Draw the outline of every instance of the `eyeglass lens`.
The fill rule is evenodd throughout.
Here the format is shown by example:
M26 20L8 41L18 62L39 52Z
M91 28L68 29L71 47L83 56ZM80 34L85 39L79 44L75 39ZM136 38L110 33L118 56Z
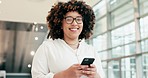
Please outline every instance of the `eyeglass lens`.
M65 18L65 19L68 24L72 24L74 21L75 20L77 24L81 24L83 21L81 16L76 16L78 17L74 18L72 16L68 16L66 17Z

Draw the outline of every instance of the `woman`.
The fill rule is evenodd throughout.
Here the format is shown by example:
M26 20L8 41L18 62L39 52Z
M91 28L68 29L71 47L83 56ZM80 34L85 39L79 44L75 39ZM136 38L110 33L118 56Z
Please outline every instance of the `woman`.
M32 77L35 78L104 78L104 75L103 70L101 65L101 61L97 55L96 52L93 47L85 43L84 39L88 39L92 34L92 32L95 20L95 16L93 11L91 7L84 2L82 1L70 1L66 3L64 3L60 2L51 8L51 11L50 11L48 16L47 17L48 26L50 30L49 34L48 35L48 39L49 37L52 39L43 42L39 48L38 49L34 57L32 65ZM87 65L81 65L81 63L84 58L95 58L95 59L94 63L89 66Z

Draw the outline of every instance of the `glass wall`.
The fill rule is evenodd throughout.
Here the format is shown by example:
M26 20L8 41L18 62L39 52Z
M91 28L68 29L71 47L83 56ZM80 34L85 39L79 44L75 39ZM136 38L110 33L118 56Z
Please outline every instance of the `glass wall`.
M148 21L148 0L102 0L94 6L93 9L95 13L96 17L96 21L94 33L93 38L90 40L97 51L98 52L98 56L101 58L104 71L105 71L106 77L107 78L148 78L148 24L147 19Z
M148 78L148 54L143 54L142 56L143 60L142 58L143 71L143 78Z
M131 57L129 58L125 58L121 60L121 77L124 78L136 78L136 68L135 57Z
M109 76L107 77L114 78L120 78L120 74L122 74L118 71L120 71L119 67L120 69L120 61L118 60L114 60L109 62L108 70L109 74L108 73Z

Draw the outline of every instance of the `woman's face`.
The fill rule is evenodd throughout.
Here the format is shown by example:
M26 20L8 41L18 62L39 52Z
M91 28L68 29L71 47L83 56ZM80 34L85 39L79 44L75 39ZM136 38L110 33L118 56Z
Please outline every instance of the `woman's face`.
M66 14L64 19L63 20L62 28L64 33L64 40L65 38L72 39L78 39L79 36L82 31L83 27L83 19L81 15L77 12L76 11L73 11L69 12Z

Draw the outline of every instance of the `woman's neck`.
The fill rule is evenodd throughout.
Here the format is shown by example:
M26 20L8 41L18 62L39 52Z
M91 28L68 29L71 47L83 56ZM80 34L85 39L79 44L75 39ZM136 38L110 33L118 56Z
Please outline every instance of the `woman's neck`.
M79 40L78 39L72 40L68 39L64 39L64 40L71 48L76 49L79 47Z
M79 40L77 38L75 39L64 38L64 41L69 45L75 45L79 43Z

